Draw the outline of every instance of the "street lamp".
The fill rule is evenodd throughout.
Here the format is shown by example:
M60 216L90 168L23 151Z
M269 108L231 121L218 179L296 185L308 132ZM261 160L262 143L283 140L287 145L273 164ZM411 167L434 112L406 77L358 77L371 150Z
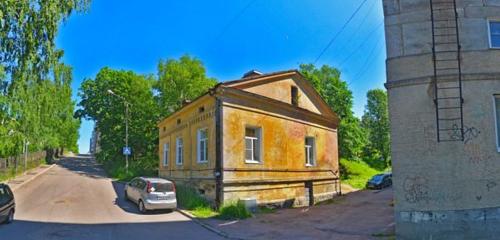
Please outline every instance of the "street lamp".
M114 96L120 99L124 102L125 108L125 128L126 126L125 133L126 133L125 140L125 144L127 149L129 149L128 142L128 129L129 107L130 103L125 100L125 98L115 93L110 89L106 90L109 94ZM126 153L125 156L126 164L125 166L126 170L127 175L128 173L128 153Z

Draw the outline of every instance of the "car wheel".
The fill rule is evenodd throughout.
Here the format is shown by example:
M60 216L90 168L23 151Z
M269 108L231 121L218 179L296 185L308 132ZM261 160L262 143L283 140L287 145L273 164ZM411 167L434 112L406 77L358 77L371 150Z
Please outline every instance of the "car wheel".
M12 208L9 212L9 213L5 222L6 223L8 224L13 222L14 218L14 211Z
M146 213L147 210L146 209L142 200L139 200L139 202L138 207L140 212L142 213Z

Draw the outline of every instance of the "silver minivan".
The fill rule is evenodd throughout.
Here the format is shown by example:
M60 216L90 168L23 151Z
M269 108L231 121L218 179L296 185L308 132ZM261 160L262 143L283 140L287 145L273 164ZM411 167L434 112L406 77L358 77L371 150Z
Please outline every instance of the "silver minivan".
M134 202L138 205L138 208L141 213L145 213L147 210L168 209L173 210L177 208L176 195L175 190L175 186L173 182L160 178L138 177L133 179L125 185L124 194L125 198Z

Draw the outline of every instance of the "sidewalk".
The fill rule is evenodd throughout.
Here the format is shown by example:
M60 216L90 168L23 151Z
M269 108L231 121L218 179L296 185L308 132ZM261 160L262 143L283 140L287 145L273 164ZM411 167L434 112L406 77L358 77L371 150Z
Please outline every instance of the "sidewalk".
M17 176L14 178L6 181L10 188L14 191L23 185L27 183L49 170L56 165L54 164L50 165L41 165L35 168L29 170L25 173Z
M347 240L370 239L394 239L394 225L392 201L394 191L390 188L379 191L373 191L367 190L352 192L343 196L336 198L329 203L308 208L282 209L273 213L257 214L250 219L235 221L226 221L215 219L197 219L207 225L220 231L230 239L343 239Z

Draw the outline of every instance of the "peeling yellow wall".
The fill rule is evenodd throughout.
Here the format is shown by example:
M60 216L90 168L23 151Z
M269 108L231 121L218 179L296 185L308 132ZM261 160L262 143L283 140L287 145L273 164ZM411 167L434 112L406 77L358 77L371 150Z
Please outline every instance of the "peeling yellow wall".
M300 122L284 116L279 116L256 109L246 108L226 103L223 108L223 138L224 196L224 200L254 196L261 203L279 201L283 199L299 199L305 196L304 181L334 178L338 171L337 133L335 129L330 129L317 125ZM246 126L259 127L262 132L262 163L245 163L245 143L244 139ZM305 166L305 137L315 137L316 145L316 164L312 166ZM318 185L314 190L315 195L334 193L335 184L331 181L328 187ZM247 169L259 169L267 171L251 171ZM300 182L292 184L287 182L291 180ZM260 187L258 191L253 188Z
M296 86L298 89L299 103L299 107L303 108L316 113L320 113L320 111L311 100L310 96L308 96L302 85L302 83L292 78L288 78L280 80L274 81L264 84L242 88L243 90L264 96L278 100L284 102L291 104L291 86Z
M158 125L160 137L159 140L159 153L160 159L159 176L176 181L190 184L197 188L205 190L208 198L215 198L215 179L213 174L215 165L215 98L207 95L190 104L163 121ZM202 128L207 128L209 133L208 142L208 163L197 163L197 130ZM183 137L183 146L184 160L182 165L176 165L176 137ZM163 166L163 148L165 143L169 143L170 150L169 153L169 161L167 166ZM199 112L199 107L204 107L204 112ZM176 124L178 119L180 119L180 124Z

